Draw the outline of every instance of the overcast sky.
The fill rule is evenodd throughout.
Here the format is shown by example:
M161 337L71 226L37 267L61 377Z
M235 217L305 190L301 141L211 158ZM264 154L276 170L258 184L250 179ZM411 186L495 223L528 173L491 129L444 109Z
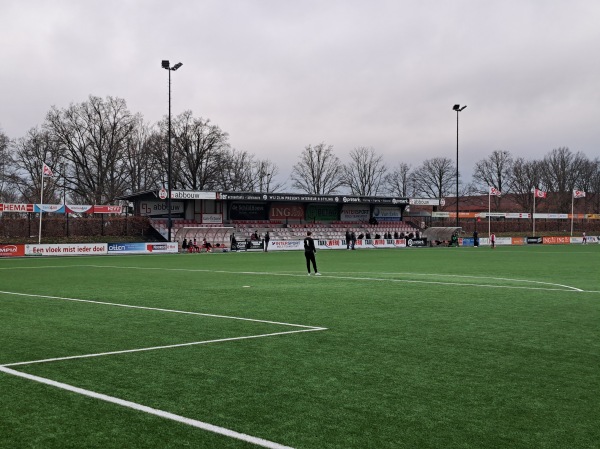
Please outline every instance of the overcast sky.
M517 157L540 158L553 149L565 146L594 158L600 156L600 1L596 0L306 0L99 0L0 0L0 94L0 128L11 138L23 137L30 128L41 125L52 104L60 108L88 100L88 95L123 97L131 111L140 113L152 124L168 113L168 73L161 68L161 59L184 63L180 70L172 73L172 114L192 109L194 116L208 118L229 134L232 147L275 162L280 168L279 182L285 182L305 145L326 142L345 163L351 150L359 146L373 147L392 168L400 161L416 166L429 157L456 157L456 113L451 110L455 103L468 106L460 115L460 171L470 176L474 163L496 150L507 150Z

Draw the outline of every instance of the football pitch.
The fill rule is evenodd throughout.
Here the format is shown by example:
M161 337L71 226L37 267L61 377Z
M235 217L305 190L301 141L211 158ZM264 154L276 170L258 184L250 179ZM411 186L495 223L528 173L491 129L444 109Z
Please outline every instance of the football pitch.
M235 253L0 259L0 448L291 448L302 449L351 448L598 448L600 444L600 245L545 246L336 251L318 251L317 261L322 277L307 276L303 252Z

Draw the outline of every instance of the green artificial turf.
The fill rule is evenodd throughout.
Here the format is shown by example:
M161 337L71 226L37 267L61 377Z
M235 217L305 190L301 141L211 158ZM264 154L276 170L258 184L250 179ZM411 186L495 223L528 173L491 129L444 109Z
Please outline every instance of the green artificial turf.
M0 259L0 365L19 371L161 410L295 448L597 448L600 437L600 275L600 245L481 248L444 248L393 250L319 251L316 257L322 277L307 276L302 252L230 253L137 256ZM251 448L253 444L1 372L0 448ZM14 363L262 335L277 335L19 365ZM117 303L145 308L117 307Z

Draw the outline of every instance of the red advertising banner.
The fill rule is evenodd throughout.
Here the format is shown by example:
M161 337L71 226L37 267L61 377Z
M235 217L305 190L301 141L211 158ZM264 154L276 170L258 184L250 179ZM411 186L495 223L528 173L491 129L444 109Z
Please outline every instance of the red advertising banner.
M25 256L25 245L19 244L0 244L0 257L6 257Z
M548 237L543 237L543 244L570 244L570 237L564 236L552 236Z
M34 212L34 204L18 204L4 203L0 203L0 212Z
M120 214L122 211L122 206L106 205L94 205L93 208L93 213L99 213L103 214L114 213Z

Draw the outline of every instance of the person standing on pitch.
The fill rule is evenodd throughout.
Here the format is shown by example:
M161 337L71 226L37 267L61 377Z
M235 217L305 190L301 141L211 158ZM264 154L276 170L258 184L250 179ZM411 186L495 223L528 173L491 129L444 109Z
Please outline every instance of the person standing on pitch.
M311 273L310 267L311 263L316 276L321 276L317 269L315 254L316 253L316 249L313 238L311 236L312 233L309 230L304 240L304 247L307 269L309 277Z
M492 250L493 249L495 249L496 237L494 233L493 232L490 236L490 241Z

